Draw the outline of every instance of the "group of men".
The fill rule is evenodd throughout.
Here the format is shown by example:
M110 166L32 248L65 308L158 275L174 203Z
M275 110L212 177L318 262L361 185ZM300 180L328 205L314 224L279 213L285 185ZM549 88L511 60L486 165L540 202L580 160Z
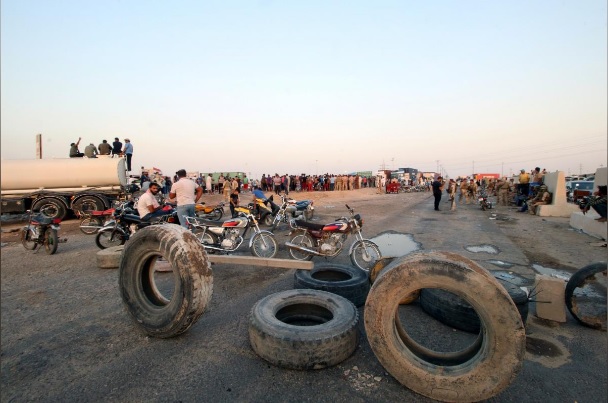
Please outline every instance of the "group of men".
M84 157L91 158L97 158L97 155L108 155L120 157L125 156L127 167L127 171L131 171L131 162L133 151L133 146L131 143L129 137L124 139L125 143L123 148L123 144L117 136L111 146L105 139L96 147L92 142L84 148L84 153L80 152L78 147L81 140L80 136L76 143L71 143L69 155L70 158L80 158Z

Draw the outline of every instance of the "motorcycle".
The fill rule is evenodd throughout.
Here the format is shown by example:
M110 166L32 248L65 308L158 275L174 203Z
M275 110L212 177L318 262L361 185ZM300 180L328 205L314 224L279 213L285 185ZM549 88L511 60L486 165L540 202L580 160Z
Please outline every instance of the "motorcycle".
M372 241L363 238L361 231L363 220L359 214L354 214L354 210L347 205L346 206L350 213L350 217L342 217L333 222L325 224L317 224L299 220L290 220L291 230L290 235L296 234L291 240L285 244L289 249L290 256L297 260L311 260L313 256L334 257L341 252L350 233L354 234L357 240L352 244L349 250L349 255L353 265L368 272L382 256L378 246Z
M211 221L195 217L186 217L189 226L194 235L198 238L204 248L210 253L220 252L231 253L236 251L242 244L249 229L252 229L253 234L249 242L249 248L252 255L264 258L271 258L275 257L278 251L278 245L272 233L268 231L264 231L260 230L257 219L247 208L241 207L234 209L238 212L239 216L222 222Z
M195 205L195 213L198 217L207 219L212 220L219 221L223 217L224 211L225 202L221 202L215 206L206 206L205 203L200 203Z
M288 224L292 219L303 219L307 221L312 219L314 215L314 208L312 200L305 200L298 202L281 194L282 203L274 217L272 222L270 231L274 231L281 222Z
M28 209L28 223L21 231L21 242L26 250L36 250L43 244L47 254L51 255L57 252L58 242L66 242L67 239L58 240L58 232L60 228L60 223L61 219L48 217L40 212L33 216L32 215L32 211Z
M96 245L101 249L105 249L114 246L123 245L137 230L150 225L170 223L179 225L177 210L169 206L164 206L165 211L171 211L171 214L155 218L149 221L142 222L136 210L132 210L132 201L122 205L114 211L114 219L107 222L102 228L98 230L95 240Z
M271 226L275 217L279 210L279 206L273 202L273 196L270 196L268 199L264 200L255 197L255 202L252 202L247 205L247 207L256 217L259 223L266 226Z
M80 231L88 235L96 234L98 230L103 227L106 221L114 215L115 208L111 208L106 210L100 211L95 210L88 213L83 214L82 218L79 225Z
M478 201L483 212L484 211L492 208L492 203L488 199L487 193L484 191L480 192L480 193L478 197Z

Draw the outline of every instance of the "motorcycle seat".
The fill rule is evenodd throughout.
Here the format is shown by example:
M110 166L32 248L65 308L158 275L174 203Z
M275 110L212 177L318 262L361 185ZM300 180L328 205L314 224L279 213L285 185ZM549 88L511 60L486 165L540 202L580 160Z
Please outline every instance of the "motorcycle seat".
M316 231L320 231L324 229L325 224L321 224L313 223L301 220L295 220L295 226L305 228Z
M140 217L138 215L130 214L125 214L124 217L127 220L136 223L140 223L141 221Z
M31 218L31 221L42 225L47 225L52 223L52 218L48 217L41 213L37 214Z

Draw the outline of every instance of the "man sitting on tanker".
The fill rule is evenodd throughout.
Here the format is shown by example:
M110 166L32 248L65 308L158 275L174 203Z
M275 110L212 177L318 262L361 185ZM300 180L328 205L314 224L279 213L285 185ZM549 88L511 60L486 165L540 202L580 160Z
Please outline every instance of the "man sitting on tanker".
M85 149L84 153L87 158L97 158L97 153L98 155L97 149L93 143L90 143L89 145L85 147Z
M69 157L72 158L79 158L84 156L84 154L80 152L79 153L78 146L81 140L80 136L78 140L76 143L71 143L70 148Z
M160 187L156 182L152 182L149 186L148 190L140 196L137 204L137 208L141 221L148 221L153 218L171 214L171 210L165 211L160 205L155 196L159 193Z

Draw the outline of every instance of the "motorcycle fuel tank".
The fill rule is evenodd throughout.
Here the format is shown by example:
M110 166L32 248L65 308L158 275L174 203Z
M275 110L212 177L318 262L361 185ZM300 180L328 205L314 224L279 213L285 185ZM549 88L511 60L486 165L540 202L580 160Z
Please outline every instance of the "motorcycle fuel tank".
M332 232L344 232L348 230L348 223L339 221L338 222L334 222L329 224L324 225L323 230L323 231Z

